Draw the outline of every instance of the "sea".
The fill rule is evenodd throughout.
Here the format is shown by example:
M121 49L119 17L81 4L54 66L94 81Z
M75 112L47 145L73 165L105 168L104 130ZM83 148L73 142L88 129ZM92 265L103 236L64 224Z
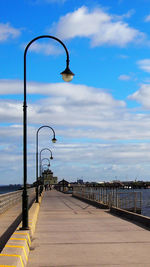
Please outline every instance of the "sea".
M16 191L20 189L21 189L21 185L20 184L16 184L14 185L0 185L0 194L4 194Z
M150 189L123 189L125 190L120 190L120 192L139 192L143 193L141 194L142 202L141 213L142 215L150 217Z
M132 191L138 192L136 191L141 192L142 192L142 209L141 213L142 215L150 217L150 189L137 189Z

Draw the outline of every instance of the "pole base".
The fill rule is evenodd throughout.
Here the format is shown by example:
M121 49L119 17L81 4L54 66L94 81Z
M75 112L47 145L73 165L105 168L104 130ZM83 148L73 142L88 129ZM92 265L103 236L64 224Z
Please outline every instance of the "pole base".
M20 227L19 230L30 230L30 228L28 227Z

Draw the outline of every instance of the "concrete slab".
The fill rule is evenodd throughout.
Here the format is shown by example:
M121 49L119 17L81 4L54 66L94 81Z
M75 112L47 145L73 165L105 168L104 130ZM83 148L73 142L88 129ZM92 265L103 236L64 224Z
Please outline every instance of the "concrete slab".
M36 267L77 266L129 266L147 267L150 263L150 231L144 229L132 223L112 215L105 210L101 210L87 204L62 193L54 191L47 191L45 194L41 205L36 229L31 247L33 248L30 252L27 267Z

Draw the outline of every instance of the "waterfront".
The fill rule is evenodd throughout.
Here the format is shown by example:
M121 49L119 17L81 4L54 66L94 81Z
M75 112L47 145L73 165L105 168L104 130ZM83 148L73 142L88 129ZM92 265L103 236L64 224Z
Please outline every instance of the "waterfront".
M142 215L150 217L150 189L125 189L127 190L122 190L120 191L127 192L141 192L142 194L142 208L141 213ZM0 194L5 194L7 193L16 191L21 188L21 185L2 185L4 186L0 186Z
M142 192L142 211L141 213L142 215L150 217L150 189L139 189L141 190L136 189L138 190L133 190L134 192L138 191Z
M117 190L121 192L127 192L125 193L132 192L141 192L142 194L142 199L141 197L142 202L141 209L142 207L141 212L142 215L150 217L150 189L124 189L122 190Z
M1 185L0 188L0 194L4 194L16 191L21 188L21 187L20 183L19 185Z

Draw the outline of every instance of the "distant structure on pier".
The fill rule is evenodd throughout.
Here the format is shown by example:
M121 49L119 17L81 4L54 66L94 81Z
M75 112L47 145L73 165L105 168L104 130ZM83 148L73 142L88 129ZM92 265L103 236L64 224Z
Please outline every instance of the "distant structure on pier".
M48 184L49 185L53 185L58 183L58 178L55 176L53 176L53 172L50 170L45 170L42 174L44 185Z
M77 179L77 183L83 185L84 184L83 179Z

